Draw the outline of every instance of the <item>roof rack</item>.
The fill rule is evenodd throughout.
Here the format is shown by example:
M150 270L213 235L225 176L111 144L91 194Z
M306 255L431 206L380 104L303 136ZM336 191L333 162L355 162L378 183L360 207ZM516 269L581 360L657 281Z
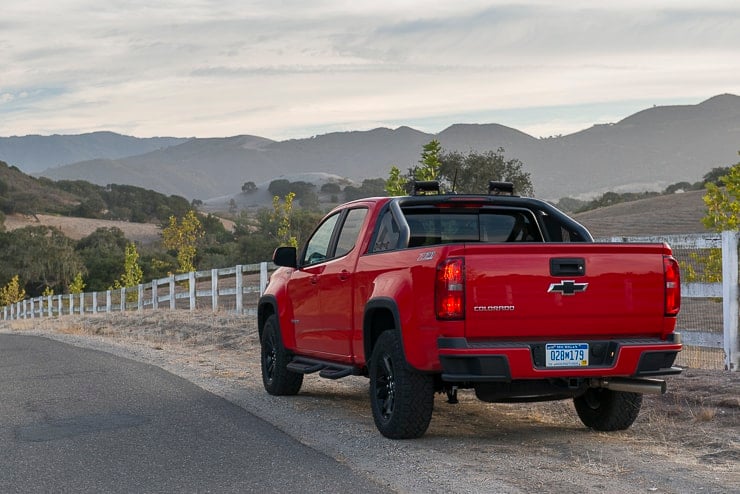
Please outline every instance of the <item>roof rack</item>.
M440 195L440 185L438 181L410 181L410 195L414 196L425 195Z
M514 186L512 182L490 181L488 187L488 195L505 195L514 196Z

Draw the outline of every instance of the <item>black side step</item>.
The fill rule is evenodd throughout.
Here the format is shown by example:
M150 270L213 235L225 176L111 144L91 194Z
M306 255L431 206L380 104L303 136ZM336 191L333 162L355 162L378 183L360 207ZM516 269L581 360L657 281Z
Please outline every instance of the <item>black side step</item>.
M291 371L304 374L308 374L316 372L326 367L320 363L312 363L294 360L287 364L287 369Z
M333 379L337 379L352 375L354 368L350 366L342 367L335 366L333 367L328 367L324 369L319 373L320 377L324 378Z
M286 366L289 371L305 374L308 374L320 371L319 375L323 378L333 379L337 379L352 375L360 375L359 369L353 366L338 364L333 362L329 362L303 357L294 357L292 361Z

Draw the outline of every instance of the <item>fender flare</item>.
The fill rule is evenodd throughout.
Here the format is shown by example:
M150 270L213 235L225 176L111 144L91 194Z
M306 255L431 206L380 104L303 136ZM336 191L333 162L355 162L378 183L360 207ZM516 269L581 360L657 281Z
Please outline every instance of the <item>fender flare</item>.
M363 316L363 346L365 361L368 362L375 342L380 333L387 329L395 329L401 332L401 322L400 313L397 303L393 298L387 297L378 297L369 300L365 306ZM376 327L373 325L374 315L378 311L385 311L390 314L392 318L393 328L387 328Z

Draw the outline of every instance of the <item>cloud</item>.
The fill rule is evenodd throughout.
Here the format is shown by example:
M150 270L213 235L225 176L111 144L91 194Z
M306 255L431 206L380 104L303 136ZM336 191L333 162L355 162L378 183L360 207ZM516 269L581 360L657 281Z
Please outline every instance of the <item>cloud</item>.
M463 2L378 0L371 3L348 0L296 1L91 1L12 0L3 6L0 34L0 99L0 135L110 130L137 135L186 135L213 136L249 133L276 138L301 137L303 132L370 128L381 124L418 126L455 123L455 119L510 118L502 124L526 120L541 133L551 121L552 133L599 118L627 116L595 112L597 108L628 108L631 102L657 101L696 102L722 92L739 92L740 65L735 48L740 45L740 4L728 1L574 1L554 4L544 0L524 2L474 1ZM541 122L516 117L516 111L532 115L528 109L541 112ZM32 95L21 104L10 99L23 92ZM567 120L553 115L544 108L560 108Z

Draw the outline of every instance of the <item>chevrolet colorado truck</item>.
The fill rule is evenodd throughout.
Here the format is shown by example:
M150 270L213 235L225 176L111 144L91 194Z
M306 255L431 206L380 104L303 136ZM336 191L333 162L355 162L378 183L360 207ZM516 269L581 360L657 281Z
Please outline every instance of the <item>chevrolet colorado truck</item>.
M327 214L302 248L279 247L272 260L278 266L257 306L262 375L266 392L275 395L297 395L305 374L316 373L331 380L353 375L369 377L369 397L375 425L383 436L399 439L423 436L431 420L435 393L446 394L448 403L456 403L458 389L470 389L484 402L521 402L573 399L577 414L586 426L599 431L626 430L638 416L644 393L665 393L665 381L654 377L680 373L673 363L681 348L680 335L674 331L680 307L680 270L668 244L635 244L595 243L586 228L545 201L516 196L510 183L491 182L489 195L440 194L436 183L416 183L411 196L366 198L341 205Z

